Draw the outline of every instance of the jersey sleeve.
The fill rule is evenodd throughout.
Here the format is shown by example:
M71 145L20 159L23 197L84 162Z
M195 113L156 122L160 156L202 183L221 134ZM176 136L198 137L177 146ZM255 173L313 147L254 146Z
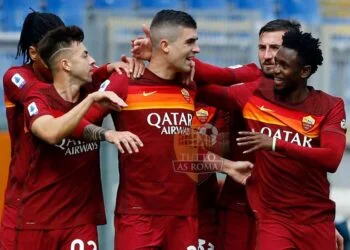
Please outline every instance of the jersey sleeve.
M107 70L107 65L109 64L105 64L99 67L97 66L95 66L93 70L92 81L93 88L95 91L99 89L100 85L107 79L108 79L109 75L110 75Z
M83 138L83 132L85 127L90 124L97 124L107 115L112 111L107 108L101 106L97 104L93 104L90 108L82 120L74 131L72 135L76 138ZM111 91L115 92L118 96L124 100L126 100L128 87L128 78L125 74L120 75L116 72L113 72L109 78L100 85L99 91Z
M342 100L341 100L331 109L324 122L321 128L320 141L320 148L312 148L304 147L288 142L281 140L277 140L276 148L279 152L283 152L286 156L312 166L316 166L332 173L336 171L341 161L346 145L346 140L345 115L344 104Z
M249 82L253 81L262 76L261 70L257 66L256 64L249 64L241 66L241 65L233 67L228 67L224 68L205 63L195 58L195 74L194 79L198 84L205 83L212 83L214 82L218 84L227 86L239 83L245 82Z
M46 97L41 94L40 92L36 91L32 91L31 93L27 95L24 101L24 114L26 126L30 129L34 121L38 118L42 116L47 115L55 116L52 111L49 105L48 104ZM61 114L56 114L56 116L60 115Z
M258 82L253 82L249 83L244 83L233 85L229 87L221 86L214 84L207 84L202 86L198 86L197 97L197 101L201 102L214 107L228 111L232 111L234 109L242 109L250 96L251 96L254 90L256 89Z
M343 100L339 99L339 100L331 110L326 119L321 127L322 131L328 131L338 133L345 135L346 133L346 115Z
M32 86L37 83L39 84L43 84L45 83L40 83L40 81L32 76L29 75L18 68L11 68L4 74L3 79L3 87L5 96L8 103L12 103L14 105L18 103L23 104L24 99L26 95Z

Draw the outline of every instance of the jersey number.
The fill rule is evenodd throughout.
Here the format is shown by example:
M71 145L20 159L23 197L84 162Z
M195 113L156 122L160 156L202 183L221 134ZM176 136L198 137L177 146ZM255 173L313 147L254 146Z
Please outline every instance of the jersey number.
M85 250L84 242L83 241L79 239L76 239L72 241L71 245L70 250ZM98 249L96 243L93 241L91 240L87 242L88 247L89 246L92 246L92 249L90 250L96 250ZM88 248L89 250L91 249L89 248ZM79 248L76 248L77 247Z

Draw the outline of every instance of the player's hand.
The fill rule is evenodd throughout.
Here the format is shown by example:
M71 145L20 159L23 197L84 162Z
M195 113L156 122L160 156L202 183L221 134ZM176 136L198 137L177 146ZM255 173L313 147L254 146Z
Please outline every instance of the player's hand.
M128 64L129 68L128 78L130 76L135 79L138 78L140 78L143 74L145 69L145 65L143 61L135 58L136 57L127 57L124 55L121 56L121 61Z
M191 71L188 73L182 73L182 83L186 85L188 85L192 82L194 81L195 69L195 62L193 61L191 61Z
M344 240L342 236L338 231L336 228L335 232L336 238L336 250L344 250Z
M150 36L150 30L144 23L143 26L143 31L145 35L145 37L138 37L135 39L131 41L131 52L132 56L136 58L141 60L145 60L149 61L151 57L152 53L152 44Z
M114 144L115 144L118 149L121 153L125 153L125 152L124 148L130 154L139 152L139 147L143 147L143 144L139 137L132 133L128 131L118 131L110 130L105 133L106 142L107 141Z
M248 179L251 175L251 172L254 165L251 162L247 161L236 161L236 162L225 159L224 161L223 168L223 172L230 176L234 180L239 183L246 185Z
M239 134L241 137L236 138L237 144L238 146L242 146L250 148L242 152L245 154L260 150L272 150L272 148L273 138L270 137L264 134L257 132L244 131L240 131Z
M110 108L117 111L121 111L122 108L128 106L124 101L124 100L119 97L118 95L111 91L97 91L92 93L87 97L92 98L93 103L94 102L96 102L103 106Z

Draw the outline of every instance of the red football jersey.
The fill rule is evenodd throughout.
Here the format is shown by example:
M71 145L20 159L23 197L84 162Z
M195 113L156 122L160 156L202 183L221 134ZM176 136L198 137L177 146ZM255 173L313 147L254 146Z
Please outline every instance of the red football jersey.
M179 81L161 79L147 69L141 79L132 80L114 73L109 80L101 85L101 90L110 90L125 98L128 105L122 112L112 115L116 129L120 131L126 130L138 135L144 144L139 153L133 154L119 154L119 166L120 180L117 197L116 212L122 214L174 215L192 216L197 214L197 180L194 176L181 162L182 158L187 152L187 146L182 144L181 135L185 135L190 132L194 109L194 103L195 91L191 88L182 85Z
M68 138L63 139L61 142L55 145L50 145L36 137L31 133L25 133L27 138L26 143L22 145L30 154L28 165L30 166L26 172L21 194L18 199L18 214L16 218L12 218L12 222L17 228L30 229L54 229L71 227L84 224L101 224L105 223L105 219L99 166L99 144L95 142L88 143ZM35 119L41 116L46 115L58 116L69 111L75 104L63 100L56 91L53 85L47 85L46 87L33 91L27 95L24 103L25 111L25 127L30 128ZM84 99L88 92L80 94L80 100Z
M15 227L17 224L18 213L25 182L30 166L28 163L31 153L28 147L24 147L29 139L27 127L24 124L24 109L23 105L25 97L34 89L46 88L48 84L42 81L43 77L39 72L35 72L31 64L26 64L28 65L12 67L6 71L3 78L3 82L5 98L6 111L11 142L11 159L9 169L9 174L6 191L5 192L5 203L4 212L2 218L3 224L9 227ZM108 77L107 69L107 65L103 65L102 67L95 69L93 76L93 85L91 90L98 88L100 82Z
M246 190L245 186L241 184L236 182L231 178L227 176L225 180L217 201L218 206L222 207L229 208L241 211L248 211L250 210L248 202L246 195ZM244 149L237 146L236 138L238 137L238 131L245 131L246 127L242 112L239 110L235 110L231 112L230 131L230 159L236 161L249 161L254 163L254 158L252 154L248 155L243 154Z
M224 157L225 151L224 146L225 142L228 145L229 118L228 112L217 109L201 103L195 103L195 111L192 123L193 128L200 130L200 129L204 129L205 133L211 137L212 150L217 154ZM198 177L198 199L199 209L214 208L216 207L216 201L218 193L218 186L217 179L215 171L214 173L200 173Z
M262 78L254 82L233 86L228 88L212 85L201 88L202 94L206 95L211 94L210 105L216 105L220 108L241 108L245 120L249 129L266 134L277 139L277 147L282 151L276 152L264 150L255 152L255 165L248 187L248 195L252 208L258 212L258 216L262 219L275 218L279 220L287 220L302 224L318 222L328 220L334 221L335 207L334 202L329 199L329 184L327 178L327 171L334 171L337 166L337 162L330 168L328 163L321 159L324 152L331 153L329 149L320 147L323 141L329 141L329 134L339 135L337 151L337 157L341 158L345 145L345 117L344 104L342 100L309 87L309 95L303 102L295 104L287 104L279 102L274 96L272 80ZM287 154L292 150L293 154Z

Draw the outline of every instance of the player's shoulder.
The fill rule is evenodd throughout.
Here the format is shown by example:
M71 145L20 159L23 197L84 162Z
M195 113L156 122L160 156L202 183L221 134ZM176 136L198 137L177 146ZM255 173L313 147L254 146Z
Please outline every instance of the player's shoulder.
M344 102L342 98L337 96L332 95L321 90L316 90L312 91L314 92L312 96L313 96L320 105L323 105L330 108L334 107L336 104Z
M12 66L14 67L10 67L5 73L3 77L3 81L4 85L10 84L14 84L15 85L19 88L21 88L30 80L32 73L30 69L28 67L24 66Z

